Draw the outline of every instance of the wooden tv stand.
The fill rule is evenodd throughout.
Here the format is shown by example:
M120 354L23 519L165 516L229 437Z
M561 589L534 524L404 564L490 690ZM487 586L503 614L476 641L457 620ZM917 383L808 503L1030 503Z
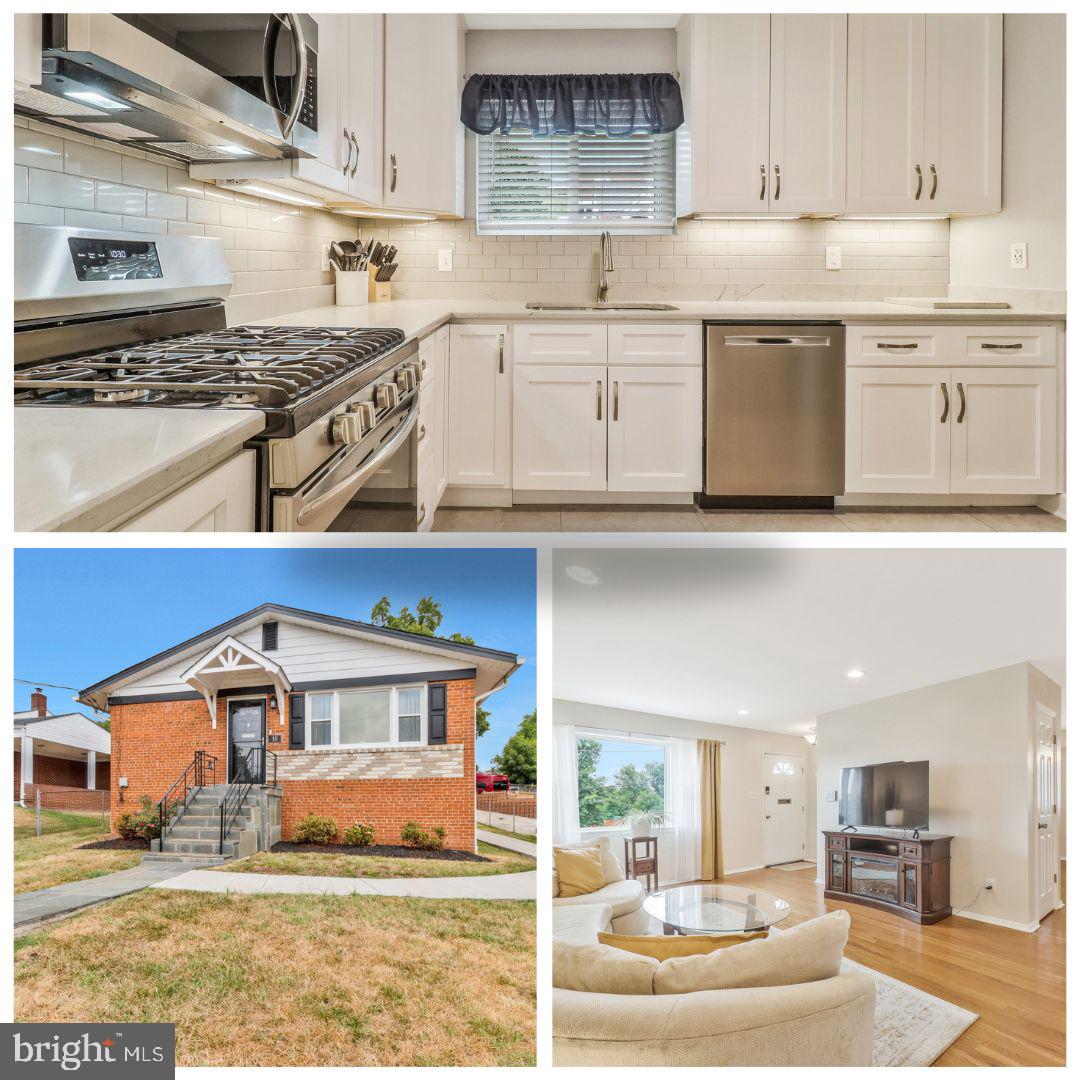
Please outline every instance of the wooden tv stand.
M950 915L950 836L923 832L917 839L865 832L826 831L825 897L862 904L894 913L921 924L935 923Z

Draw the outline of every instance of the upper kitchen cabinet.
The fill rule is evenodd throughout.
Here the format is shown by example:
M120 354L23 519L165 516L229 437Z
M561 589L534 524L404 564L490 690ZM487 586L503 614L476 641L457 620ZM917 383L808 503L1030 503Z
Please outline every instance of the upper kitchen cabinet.
M459 118L464 62L464 27L458 14L385 15L385 133L383 179L383 206L396 209L425 211L458 218L464 216L464 130Z
M1002 15L860 15L849 15L848 126L848 211L876 213L982 213L1000 210L1002 99Z
M846 16L842 15L698 15L685 17L678 30L684 39L680 54L689 58L690 71L683 73L693 152L693 192L690 209L696 213L831 213L844 209Z

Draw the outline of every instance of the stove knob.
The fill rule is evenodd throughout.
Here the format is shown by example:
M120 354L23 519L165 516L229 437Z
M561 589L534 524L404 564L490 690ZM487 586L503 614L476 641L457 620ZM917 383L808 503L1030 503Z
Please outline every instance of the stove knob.
M361 429L361 433L365 434L374 428L376 420L376 412L374 403L370 402L361 402L350 405L350 412L356 417Z
M379 409L384 409L391 408L397 405L399 398L397 385L390 383L381 383L376 388L376 404Z
M405 365L395 373L395 380L398 390L402 393L407 393L414 389L416 385L416 380L415 373L409 369L409 365Z
M414 385L418 385L422 379L422 370L421 365L414 362L410 362L404 365L406 369L412 373L414 380Z
M363 434L359 418L352 413L344 412L333 417L329 434L331 443L337 445L346 445L359 442Z

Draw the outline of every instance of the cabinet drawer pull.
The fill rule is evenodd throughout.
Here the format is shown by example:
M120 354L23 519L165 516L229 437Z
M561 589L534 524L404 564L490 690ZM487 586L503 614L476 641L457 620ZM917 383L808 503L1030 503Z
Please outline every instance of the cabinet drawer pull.
M901 343L877 342L875 347L880 350L909 350L918 348L918 342Z
M940 418L940 423L945 424L948 419L950 408L950 398L947 383L943 381L940 384L944 402L943 411Z
M760 171L760 183L759 200L764 201L766 196L767 184L767 172L765 164L761 164L759 167Z
M1023 349L1023 342L1005 343L982 342L980 347L985 350L1019 350Z
M503 333L498 336L498 372L500 375L504 373L504 349L505 339Z
M966 412L966 395L963 383L958 381L957 386L961 402L961 407L957 417L957 423L959 424L963 422Z
M932 201L936 196L938 185L938 175L936 167L934 163L930 163L930 170L932 181L929 197Z
M426 436L426 425L421 424L418 435L418 441L422 441Z
M397 182L398 170L396 154L390 154L391 170L391 178L390 189L391 193L395 192Z
M619 418L619 383L617 379L613 384L613 412L612 416L613 422L618 422Z
M356 152L354 161L350 173L349 172L350 177L355 177L358 167L360 155L360 151L356 137L355 132L350 132L350 141Z
M597 421L602 420L602 381L597 379L596 386L596 417Z
M349 131L343 128L343 137L345 142L347 154L345 163L342 168L343 175L348 175L353 151L352 144L350 140Z
M917 181L917 185L914 198L917 200L921 198L923 189L923 175L921 165L917 164L914 167Z
M781 191L781 172L779 164L774 165L775 180L774 201L779 200Z

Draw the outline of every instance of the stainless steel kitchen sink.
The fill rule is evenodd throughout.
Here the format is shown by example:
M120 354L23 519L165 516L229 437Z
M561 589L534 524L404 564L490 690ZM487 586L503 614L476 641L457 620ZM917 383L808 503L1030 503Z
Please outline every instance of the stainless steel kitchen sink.
M676 311L676 305L663 303L633 302L619 303L615 302L593 303L545 302L530 302L525 305L528 310L547 311Z

